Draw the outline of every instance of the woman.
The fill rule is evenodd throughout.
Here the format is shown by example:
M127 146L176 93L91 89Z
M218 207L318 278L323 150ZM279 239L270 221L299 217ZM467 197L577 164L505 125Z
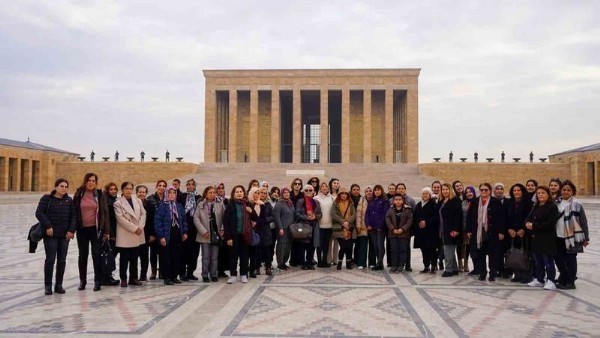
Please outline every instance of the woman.
M185 210L186 224L188 224L188 237L191 239L182 243L182 259L180 269L180 277L182 281L197 280L199 279L193 274L197 267L198 259L200 251L200 244L195 240L197 237L197 230L195 226L191 226L194 224L194 215L201 197L196 190L196 182L193 178L186 181L186 192L180 195Z
M420 273L430 273L434 274L437 270L437 249L439 246L439 223L436 203L433 197L433 191L428 187L424 187L422 191L421 201L417 203L412 219L413 223L412 227L415 236L414 243L414 248L420 248L421 250L424 268Z
M359 197L358 202L355 202L357 215L356 218L356 230L357 234L356 243L356 252L355 256L356 264L359 270L364 269L367 264L367 254L369 251L369 265L375 267L375 256L373 248L373 244L370 243L370 238L365 221L368 204L372 199L373 191L371 186L366 186L364 193L364 197L360 197L360 187L356 186L351 188L353 199L355 201L357 193ZM358 188L358 193L356 192L356 188Z
M461 181L457 180L452 183L452 187L456 196L462 201L464 200L464 186Z
M272 220L269 225L271 230L271 245L269 246L267 255L271 258L271 263L275 255L276 244L278 240L278 231L276 223L273 215L275 206L277 205L277 201L281 198L281 191L277 186L273 186L270 190L268 195L265 194L266 199L266 203L270 204L270 212L272 216ZM262 199L262 193L261 196Z
M394 183L390 183L388 187L388 191L386 194L386 198L392 203L394 197L396 193L396 184Z
M333 199L337 198L337 193L338 195L340 187L340 183L339 179L335 178L331 178L328 185L329 191Z
M537 181L533 179L529 179L526 183L527 198L531 200L534 204L535 202L536 196L535 192L538 186L539 185Z
M441 277L449 277L459 275L456 257L456 249L459 235L462 228L462 208L460 199L456 197L450 184L444 183L441 188L438 207L439 234L443 247L445 269Z
M259 181L255 179L251 179L249 182L247 191L250 191L251 188L258 188L260 187L260 183Z
M182 242L187 241L187 224L184 207L177 201L177 189L173 186L169 186L165 191L165 195L162 202L159 206L154 220L156 237L158 238L160 245L160 259L161 273L164 279L164 284L167 285L181 284L181 281L176 277L181 273L179 272L182 250Z
M270 204L266 203L266 191L264 191L264 197L261 198L261 188L251 188L249 195L249 206L253 208L257 216L254 227L255 232L260 236L260 242L255 246L250 246L250 277L253 278L261 274L260 271L261 263L263 259L268 262L265 265L266 275L272 275L272 258L268 258L268 252L272 241L270 227L270 223L272 220L272 212Z
M320 181L318 177L312 177L306 182L311 185L312 185L314 190L317 191L319 190L320 185Z
M202 280L206 283L210 281L214 282L218 282L218 261L219 249L223 244L217 239L222 238L224 234L223 225L223 217L225 210L224 202L218 201L215 186L207 186L202 193L202 198L195 211L193 220L197 233L195 241L200 243L202 254Z
M258 217L253 209L248 205L245 193L244 187L240 185L236 185L232 190L230 198L231 199L225 210L223 218L224 237L226 244L230 251L229 253L230 263L229 268L230 272L230 276L227 283L232 284L237 282L237 273L238 259L239 257L240 274L242 283L248 283L248 277L249 250L251 243L251 237L252 221L256 221Z
M44 275L45 295L52 295L52 280L55 260L56 262L56 279L54 292L64 295L65 291L62 285L65 272L69 241L73 239L76 227L76 213L73 201L68 195L68 181L61 178L55 181L54 189L50 193L43 196L39 202L36 211L36 217L40 223L40 226L45 229L43 239L45 252Z
M220 202L222 202L224 206L227 206L228 202L228 198L226 196L224 183L220 182L214 186L216 190L216 199Z
M390 206L389 202L384 193L382 185L375 185L373 191L374 197L368 204L365 217L365 221L369 235L374 246L374 252L376 256L376 261L372 269L373 271L383 270L383 258L385 254L385 249L384 247L386 235L386 229L387 229L385 221L386 214Z
M461 191L464 196L462 199L463 223L462 231L462 235L459 241L457 249L459 272L468 272L471 276L476 274L469 271L468 259L469 259L470 248L467 227L467 217L468 213L474 202L476 197L477 197L475 188L473 186L469 186L463 189L461 183L458 187L460 187L458 190L456 183L454 191ZM472 256L473 266L475 267L474 255Z
M536 196L537 200L527 218L525 225L531 235L531 251L535 262L534 271L534 279L526 285L533 287L542 287L547 290L555 290L556 286L554 281L556 273L553 256L557 254L556 237L556 222L559 217L558 207L552 199L550 189L546 186L540 185L536 191ZM548 278L544 284L545 275Z
M526 187L518 183L511 186L509 193L511 198L506 201L507 219L508 235L511 239L511 243L516 248L525 248L529 250L527 241L530 239L526 235L526 229L525 227L526 219L533 205L531 198L527 194ZM530 269L522 271L518 270L513 271L515 276L510 280L513 282L527 283L531 281Z
M475 199L467 217L468 236L471 240L471 245L475 246L476 250L476 255L475 268L479 273L479 280L484 281L487 275L486 260L486 256L489 257L489 281L495 281L499 270L498 261L503 252L502 242L504 238L506 219L506 215L505 210L499 199L491 197L492 185L486 182L479 185L480 196Z
M388 237L390 240L390 248L391 262L390 273L402 273L406 264L407 256L407 248L409 247L410 235L410 230L412 223L412 210L410 204L405 203L404 196L397 192L393 200L393 207L388 210L386 214L386 224L388 231Z
M150 244L148 241L150 237L147 233L148 225L147 216L146 221L144 228L145 241L140 247L139 251L140 259L140 275L139 281L143 282L147 281L147 272L149 264L149 254ZM144 208L147 213L148 205L147 198L148 190L147 186L143 185L137 185L135 191L136 197L141 200Z
M87 173L84 177L83 184L76 190L73 201L75 205L77 232L77 240L79 252L78 262L80 283L77 290L85 290L87 282L87 270L89 251L90 245L94 270L94 291L101 291L102 271L100 256L100 248L103 240L109 240L110 236L110 230L107 201L105 196L100 189L97 189L98 179L97 175L93 173Z
M158 256L160 249L160 245L156 239L155 226L155 218L156 212L164 197L167 184L166 180L158 180L155 187L156 189L155 193L151 195L147 198L146 213L146 225L144 229L144 232L147 237L146 242L148 243L150 256L149 259L151 267L151 274L149 279L154 281L157 277L158 267ZM146 276L147 270L142 269L141 277ZM141 255L147 255L147 252L142 252Z
M114 208L113 206L117 199L118 195L118 188L116 184L111 182L104 186L103 194L105 195L107 201L108 209L110 232L111 235L109 239L110 248L113 255L116 259L119 252L116 247L116 236L117 222ZM102 276L101 281L104 286L118 285L120 280L115 280L111 271L102 271Z
M290 257L291 247L292 240L289 227L295 222L295 208L290 198L291 192L289 188L283 187L281 194L281 199L276 204L274 208L273 215L277 231L277 243L276 254L278 269L285 271L289 269L286 263L287 263Z
M556 203L560 203L561 199L562 181L558 178L552 178L549 183L549 189L551 193L551 200L555 202Z
M119 248L120 256L120 273L121 287L127 287L129 285L141 286L142 284L138 279L137 263L139 254L139 249L140 245L145 243L145 239L143 230L145 226L146 214L142 201L133 195L134 185L129 182L124 182L121 186L122 196L115 201L114 207L117 223L117 228L116 247ZM129 284L127 281L127 271L129 265Z
M304 222L310 224L313 230L312 234L312 238L304 240L297 240L301 255L298 257L302 259L298 264L302 264L302 270L315 270L313 262L314 257L315 245L319 238L318 233L319 233L318 224L322 217L322 214L319 202L313 198L314 190L312 186L307 184L304 188L304 198L299 200L296 206L296 219L300 222Z
M340 250L338 257L337 270L341 270L344 257L346 258L346 269L353 269L352 258L352 237L355 230L354 222L355 224L356 212L354 206L346 187L340 187L338 195L331 208L331 214L333 237L338 241Z
M302 191L303 183L301 179L295 178L291 183L290 187L291 189L291 193L290 198L295 208L297 205L299 200L304 199L304 195ZM291 251L290 266L295 267L302 263L305 260L302 256L302 252L300 243L294 240L291 245ZM315 191L314 187L312 191Z
M226 245L222 245L219 249L217 271L218 269L218 277L229 277L225 272L229 270L229 249ZM224 208L228 206L229 200L226 196L225 186L223 182L218 182L220 183L215 184L216 192L216 199L223 204Z
M411 197L407 193L407 187L405 183L398 183L396 186L396 194L402 195L405 204L410 206L412 212L414 211L416 206L416 201ZM409 239L406 244L408 245L405 249L407 253L405 266L404 270L408 272L412 272L411 261L411 252L410 243L412 235L412 229L410 234L409 232ZM390 204L394 203L391 199ZM390 264L391 262L389 259L388 261Z
M262 211L265 217L257 222L257 232L260 236L259 255L260 260L258 266L258 274L260 274L260 265L264 264L265 268L265 272L268 276L272 275L272 265L273 257L272 246L275 241L273 234L272 227L274 227L273 208L272 204L269 202L268 187L261 187L259 191L259 197L264 207Z
M333 198L329 195L329 188L328 183L322 182L319 187L319 193L313 198L319 202L320 208L323 216L319 221L318 226L319 238L315 239L315 243L317 254L317 267L324 268L329 268L330 266L327 259L329 249L331 249L330 242L332 238L332 207L334 202Z
M574 184L569 180L565 180L562 185L562 200L558 206L560 216L556 224L557 242L558 253L556 256L556 264L560 273L557 288L562 289L575 289L575 281L577 278L577 253L583 253L583 248L589 244L589 232L586 215L582 205L575 197L577 190Z

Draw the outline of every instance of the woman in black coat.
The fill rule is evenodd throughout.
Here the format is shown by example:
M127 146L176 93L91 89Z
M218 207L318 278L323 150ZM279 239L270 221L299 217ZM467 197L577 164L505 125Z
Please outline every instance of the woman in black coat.
M44 273L45 295L52 295L52 280L55 260L57 261L56 268L56 280L54 292L61 294L66 293L62 285L66 264L66 258L68 250L69 241L73 239L76 227L75 224L75 210L73 200L67 195L68 185L68 181L64 179L58 179L55 184L55 189L49 194L45 195L41 198L36 211L36 217L39 221L43 229L45 229L43 239L46 257L44 267Z
M437 249L439 246L439 226L438 221L437 206L435 201L432 197L433 194L430 188L427 187L422 190L422 201L418 202L414 212L412 229L414 233L414 248L420 248L422 253L424 269L420 273L425 273L429 272L434 274L437 269Z
M531 233L531 250L535 263L534 280L527 285L534 287L543 287L548 290L555 290L556 286L554 281L556 276L555 264L553 256L557 254L556 231L556 222L559 217L558 207L552 199L550 189L545 186L539 186L536 190L536 194L537 200L531 212L528 216L525 226ZM544 276L548 277L544 284Z
M489 281L494 281L499 269L498 262L503 249L502 242L504 238L506 220L504 207L499 200L491 196L492 185L486 182L479 185L480 196L475 199L472 206L469 210L467 222L468 236L470 239L470 245L474 246L476 250L475 270L479 272L479 280L484 281L487 275L486 262L486 256L489 257Z
M511 239L512 244L516 248L523 248L529 251L529 247L530 239L525 227L526 219L533 205L532 198L527 192L526 187L519 183L517 183L511 187L509 193L511 198L506 200L505 207L507 211L507 221L508 235ZM511 282L516 282L527 283L531 281L531 271L529 270L523 271L515 270Z
M314 271L313 259L314 261L315 246L313 241L317 238L316 234L319 230L318 225L319 220L322 218L322 214L319 202L313 199L314 189L312 186L307 184L304 188L304 198L298 200L296 207L296 219L300 222L308 223L312 226L313 234L311 239L295 241L300 248L300 254L297 258L302 260L297 263L302 264L302 269L305 270L309 269Z
M454 192L450 184L443 183L438 204L439 235L443 244L444 256L445 270L441 277L448 277L458 275L458 268L456 256L456 249L458 242L458 237L462 228L462 207L461 200L453 194Z

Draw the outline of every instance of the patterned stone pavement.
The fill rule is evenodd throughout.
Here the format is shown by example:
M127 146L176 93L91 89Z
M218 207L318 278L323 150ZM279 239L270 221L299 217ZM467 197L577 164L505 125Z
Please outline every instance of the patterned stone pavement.
M70 244L65 281L66 295L43 296L43 247L34 254L27 253L26 231L35 221L33 215L39 195L0 195L0 256L0 336L60 336L71 334L106 336L187 337L212 337L227 336L250 337L310 337L317 336L378 337L486 337L502 336L521 337L600 337L600 252L595 244L600 234L596 226L600 218L600 203L589 199L585 206L590 221L592 243L586 253L579 256L579 277L576 290L552 292L531 288L500 279L496 282L480 282L464 275L448 278L416 272L390 275L386 272L328 269L279 271L272 277L262 275L246 284L227 285L224 280L217 283L188 282L177 286L165 286L153 280L138 288L103 287L102 292L77 291L77 243ZM421 268L419 251L414 250L412 260L415 271Z

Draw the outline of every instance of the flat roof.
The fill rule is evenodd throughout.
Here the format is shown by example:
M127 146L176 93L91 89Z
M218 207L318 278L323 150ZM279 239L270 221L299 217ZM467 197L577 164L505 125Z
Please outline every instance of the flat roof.
M291 77L312 77L335 76L339 77L352 76L375 76L379 77L398 76L419 76L421 68L375 68L371 69L234 69L224 70L214 69L212 70L208 69L202 70L205 77Z
M550 155L551 156L553 156L565 154L577 152L584 152L591 151L600 150L600 143L595 143L597 144L594 144L578 148L573 149Z
M67 154L75 155L79 155L79 154L47 146L31 142L29 140L25 142L13 140L8 139L0 138L0 145L9 146L28 149L35 150L45 151L49 151Z

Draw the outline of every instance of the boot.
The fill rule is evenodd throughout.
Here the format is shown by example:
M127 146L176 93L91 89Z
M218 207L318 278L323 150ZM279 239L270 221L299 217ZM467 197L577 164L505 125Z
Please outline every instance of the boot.
M152 268L151 270L151 274L149 278L151 280L156 280L157 273L157 269L156 268Z
M83 291L81 290L85 290L87 282L86 280L81 280L79 286L78 285L78 290Z
M66 265L66 262L58 262L57 264L56 271L56 275L55 292L60 294L64 294L65 292L64 288L62 287L64 274Z
M353 269L353 266L352 262L347 261L346 264L346 269L349 270Z
M343 269L342 268L342 261L338 261L336 269L339 270Z
M51 285L46 285L45 288L45 295L51 295L53 294L52 287Z

